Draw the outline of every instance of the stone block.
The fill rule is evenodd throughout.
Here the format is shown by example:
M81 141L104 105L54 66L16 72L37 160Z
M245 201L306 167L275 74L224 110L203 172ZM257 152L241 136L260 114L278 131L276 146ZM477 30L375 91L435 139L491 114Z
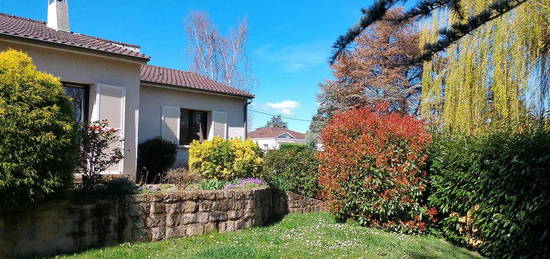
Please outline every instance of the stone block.
M198 222L197 215L198 214L184 214L182 217L180 223L181 221L182 225L193 224Z
M179 193L172 193L170 194L165 196L164 198L164 202L167 203L175 203L183 201L184 199L183 195Z
M234 195L233 191L228 190L224 190L223 193L223 197L227 199L231 199L235 196Z
M201 198L203 199L210 200L215 200L217 196L216 193L218 191L204 191L202 194Z
M209 221L213 222L217 222L224 221L228 220L228 216L226 212L223 212L218 211L210 213L209 217Z
M167 214L174 214L179 212L182 211L183 204L179 202L175 202L177 203L171 203L165 204L165 209Z
M187 228L186 234L189 236L194 236L198 235L203 234L205 233L205 229L203 224L191 224L193 225L188 225Z
M196 202L194 201L185 201L182 207L184 213L191 213L196 212L198 207Z
M204 229L205 233L216 231L218 226L217 225L216 223L210 222L204 225Z
M196 214L196 218L198 223L205 223L209 222L210 218L210 213L206 212L200 212Z
M151 235L152 240L156 241L164 239L165 235L165 232L163 227L154 227L156 228L152 228L151 231L152 237Z
M160 214L165 212L166 206L165 204L161 202L155 202L157 201L150 203L150 213L156 214Z
M225 222L220 222L218 225L218 230L220 233L229 232L235 231L235 222L233 221L227 221Z
M210 211L212 206L212 201L208 200L201 200L203 201L199 201L199 211L204 212Z
M166 218L164 215L160 214L152 214L147 217L146 224L147 227L164 227L166 224Z
M166 240L168 238L173 238L178 237L177 232L177 228L172 226L165 228L165 236Z

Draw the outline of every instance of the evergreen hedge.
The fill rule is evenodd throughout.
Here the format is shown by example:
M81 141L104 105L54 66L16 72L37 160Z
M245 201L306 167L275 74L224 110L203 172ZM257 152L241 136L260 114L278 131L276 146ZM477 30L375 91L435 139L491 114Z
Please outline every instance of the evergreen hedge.
M550 132L541 128L533 130L525 130L521 132L496 132L481 136L468 136L453 134L443 134L436 137L431 149L431 194L429 198L430 206L436 206L440 212L442 233L451 241L479 249L482 254L496 258L546 258L550 257Z
M282 144L279 150L271 150L266 153L265 160L265 169L263 175L264 180L277 188L285 191L289 191L307 196L315 199L320 189L318 182L318 161L316 157L317 152L306 145L286 144Z
M71 187L76 162L77 148L75 123L70 99L66 97L60 81L51 75L37 71L30 57L23 53L13 50L9 50L0 53L0 197L3 197L1 203L15 204L21 202L36 202L58 191Z

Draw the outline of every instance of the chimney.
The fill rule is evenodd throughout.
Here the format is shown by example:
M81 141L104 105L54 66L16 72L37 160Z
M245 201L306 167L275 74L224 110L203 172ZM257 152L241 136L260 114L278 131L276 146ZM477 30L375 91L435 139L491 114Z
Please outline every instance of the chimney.
M53 29L58 30L70 32L69 20L68 5L68 0L48 0L48 15L47 26Z

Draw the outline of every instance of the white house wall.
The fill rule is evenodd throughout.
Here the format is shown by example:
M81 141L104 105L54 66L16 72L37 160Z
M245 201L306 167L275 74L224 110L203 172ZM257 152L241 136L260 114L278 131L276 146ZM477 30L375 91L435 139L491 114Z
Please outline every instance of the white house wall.
M292 144L305 144L305 139L298 139L278 138L253 138L252 140L263 150L276 150L280 148L281 144L289 143Z
M84 84L92 86L100 84L122 87L126 89L126 94L124 126L125 150L124 169L124 173L134 178L136 169L137 147L137 126L139 106L140 82L140 64L136 63L84 54L68 52L61 49L52 49L0 40L0 52L11 48L17 50L27 53L33 60L38 69L58 77L65 82ZM94 101L93 86L90 90L90 104L88 116L91 116Z
M213 111L226 112L227 134L227 138L244 138L245 134L245 126L244 109L247 99L194 92L176 89L170 89L153 86L142 85L140 95L140 102L139 143L141 143L161 135L162 106L173 106L187 109L212 112ZM188 154L188 147L179 146L178 151L177 159L175 167L182 167L186 165ZM208 126L209 138L212 134L211 125ZM210 125L211 123L211 113L209 113L208 120Z

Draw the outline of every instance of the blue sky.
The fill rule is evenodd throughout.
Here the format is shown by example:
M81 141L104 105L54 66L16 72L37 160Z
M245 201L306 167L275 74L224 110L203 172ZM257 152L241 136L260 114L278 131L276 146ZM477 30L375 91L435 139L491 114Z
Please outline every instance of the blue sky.
M373 1L289 0L270 1L256 0L117 0L69 0L71 29L76 32L93 36L140 45L144 53L152 57L149 64L181 69L189 69L191 59L188 55L184 30L184 20L190 10L198 10L207 12L220 31L225 34L243 16L248 17L250 30L247 48L254 78L257 82L253 92L256 96L250 109L258 111L309 120L316 110L316 95L319 91L318 84L331 76L331 72L327 63L331 50L331 46L337 37L356 22L360 16L360 9L370 5ZM47 7L47 0L0 0L0 12L46 21ZM262 127L270 116L252 112L252 128ZM284 119L289 123L290 129L306 132L309 122Z

